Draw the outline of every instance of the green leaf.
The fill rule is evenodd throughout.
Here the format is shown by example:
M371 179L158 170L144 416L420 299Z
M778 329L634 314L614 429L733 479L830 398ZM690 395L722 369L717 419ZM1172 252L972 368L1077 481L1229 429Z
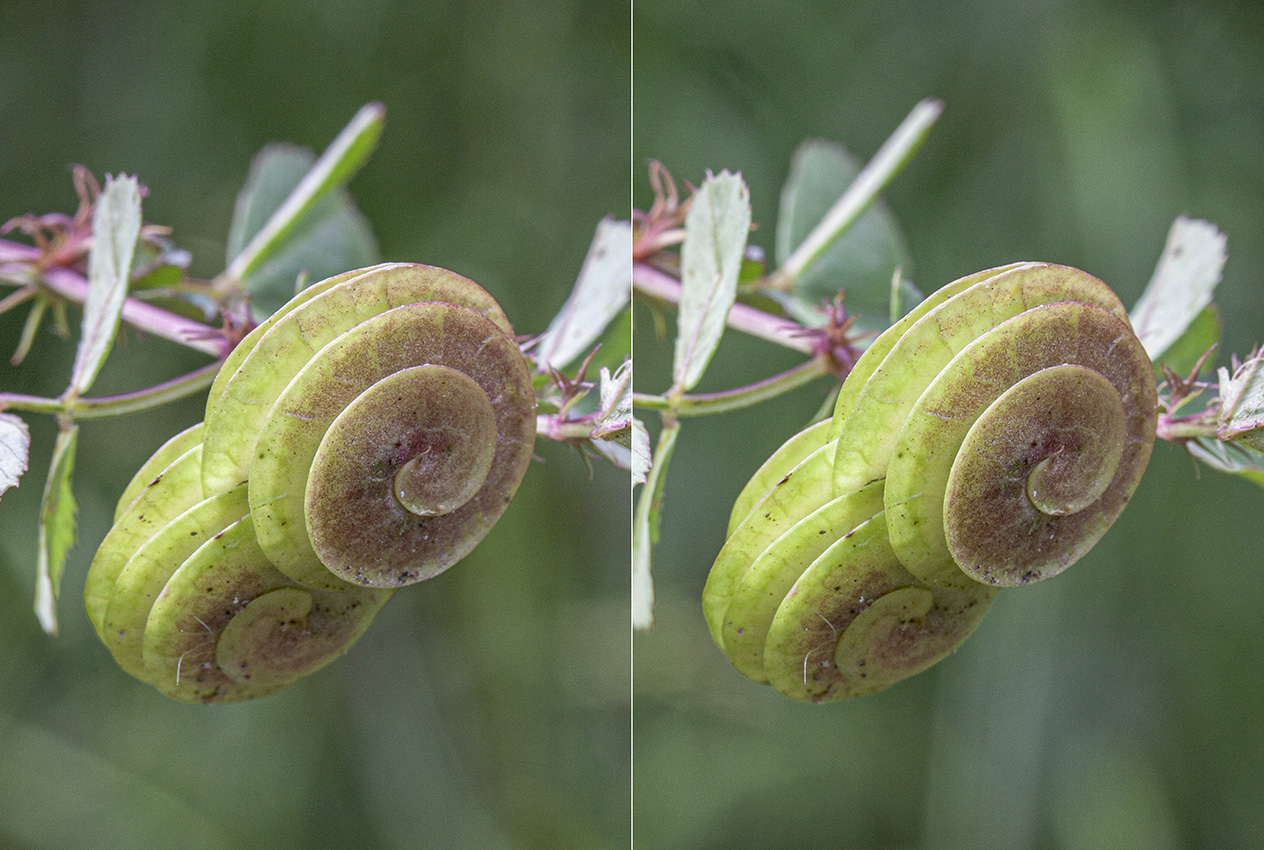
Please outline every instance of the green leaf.
M0 413L0 496L11 487L17 486L22 475L27 471L29 462L30 435L28 427L22 419L15 415L7 413Z
M1155 364L1157 374L1159 362L1166 365L1175 373L1183 377L1188 375L1198 363L1199 359L1213 346L1220 342L1222 325L1218 310L1214 304L1210 304L1202 310L1181 336L1170 345ZM1216 358L1214 354L1203 363L1200 373L1206 373L1215 367Z
M850 314L861 314L863 323L872 329L888 327L893 273L898 267L906 271L911 267L911 255L896 220L882 200L876 200L832 241L793 282L791 291L797 304L792 313L801 318L814 318L811 324L821 324L814 314L824 301L831 300L840 288L847 291L845 304ZM860 174L860 162L837 143L816 140L803 143L794 155L789 176L782 193L776 237L776 258L783 266ZM910 284L900 289L901 316L921 301L921 296Z
M67 429L59 432L55 445L49 475L46 481L39 527L37 576L34 609L45 632L55 636L58 630L56 604L67 553L74 544L77 505L74 499L71 485L77 442L78 425L72 423Z
M241 282L252 295L252 311L259 322L269 316L295 294L297 279L306 271L308 280L320 280L345 271L374 264L378 261L378 246L368 223L344 187L335 187L313 203L282 239L276 241ZM247 244L265 228L316 165L316 155L308 149L288 144L273 144L264 148L253 160L250 173L238 197L228 238L228 256L241 256Z
M659 521L667 470L679 431L679 425L674 423L662 429L644 485L637 502L633 522L632 609L632 626L637 629L648 629L652 626L654 599L652 572L652 549L659 539Z
M89 256L89 284L83 307L82 335L78 346L69 390L76 395L85 393L94 381L114 341L127 292L131 268L142 220L140 188L136 178L125 176L114 178L107 176L106 185L96 202L93 217L93 238Z
M1210 303L1227 257L1227 239L1212 223L1179 216L1170 229L1164 249L1150 282L1130 314L1130 320L1151 359L1157 361L1177 342L1199 315Z
M1186 448L1192 456L1218 471L1238 475L1264 488L1264 452L1239 443L1228 443L1210 438L1199 438L1186 442Z
M894 177L911 159L926 138L931 128L942 112L943 104L936 100L928 99L919 102L868 163L841 193L806 236L801 238L773 276L773 287L788 290L855 221L873 202Z
M694 196L686 220L686 236L682 248L682 274L677 336L674 349L673 391L684 392L698 383L717 347L736 296L736 288L751 220L749 192L740 176L724 171L718 176L709 175Z
M269 175L257 176L257 172L269 166L261 162L275 146L267 147L252 167L252 173L241 193L230 232L229 263L222 277L243 282L250 288L249 280L289 242L306 234L308 239L331 238L339 232L338 228L321 227L332 215L329 207L321 207L321 201L344 185L364 164L376 146L382 132L385 110L378 102L363 107L326 150L299 178L293 180L281 202L253 198L256 184L267 185L269 193L286 181ZM340 225L368 232L367 228L347 197L342 196L343 203L334 205L334 209L349 209L357 224L344 221ZM362 248L365 233L354 233L350 241ZM267 220L259 225L263 210L267 210ZM294 148L288 146L291 168ZM316 223L307 220L319 211ZM335 271L344 271L355 266L344 266ZM313 271L312 279L323 278Z
M560 369L590 350L591 346L631 299L631 268L632 230L630 222L605 218L599 224L575 285L566 302L550 324L536 347L536 359L541 369L550 366Z

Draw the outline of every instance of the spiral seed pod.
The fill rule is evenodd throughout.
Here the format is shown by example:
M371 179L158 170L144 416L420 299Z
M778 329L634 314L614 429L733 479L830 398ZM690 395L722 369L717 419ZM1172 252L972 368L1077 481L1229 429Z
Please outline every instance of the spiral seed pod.
M229 356L211 389L205 422L171 438L138 472L121 497L114 524L93 561L85 589L85 606L98 633L124 669L176 699L220 703L259 696L285 686L337 658L360 636L396 588L434 576L470 552L502 514L526 471L535 437L535 405L530 375L507 320L495 301L473 282L440 268L390 263L334 277L306 289L244 339Z
M833 419L792 436L754 475L733 506L728 537L709 575L702 602L713 637L739 671L795 699L817 702L875 692L932 665L956 648L975 628L999 588L1023 585L1055 575L1083 556L1112 525L1140 481L1155 439L1156 393L1151 363L1128 323L1125 309L1101 281L1075 269L1046 264L1018 264L971 275L942 288L872 343L841 388Z

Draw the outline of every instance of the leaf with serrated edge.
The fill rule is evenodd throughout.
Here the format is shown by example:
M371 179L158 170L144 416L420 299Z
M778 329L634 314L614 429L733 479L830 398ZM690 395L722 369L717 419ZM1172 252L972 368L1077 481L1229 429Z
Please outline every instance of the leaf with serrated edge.
M536 357L541 371L549 366L560 369L588 351L594 342L630 300L632 231L630 222L606 218L600 222L572 292L545 332L536 348Z
M664 426L660 435L646 481L638 499L633 519L632 624L635 629L648 629L652 626L654 598L652 571L652 549L658 538L659 515L661 510L666 473L679 431L678 425Z
M1176 342L1204 308L1210 303L1227 257L1227 238L1212 223L1180 216L1174 222L1169 232L1164 250L1153 276L1128 318L1151 359L1157 361Z
M83 307L82 335L77 349L70 387L77 395L86 392L96 377L114 341L127 292L131 267L141 224L141 202L139 185L135 177L121 176L117 178L107 177L106 185L96 202L93 218L93 241L89 256L89 285Z
M28 470L30 442L29 428L22 419L10 413L0 413L0 496L11 487L17 486L21 477Z
M688 390L698 383L718 344L736 296L736 286L751 219L749 192L740 176L724 171L718 176L709 175L693 198L686 220L686 236L682 249L682 278L673 374L674 390Z
M56 603L67 553L74 544L77 505L73 496L71 485L77 442L78 425L72 425L66 430L59 432L54 448L49 476L46 481L38 535L39 546L34 610L44 631L51 635L57 635Z

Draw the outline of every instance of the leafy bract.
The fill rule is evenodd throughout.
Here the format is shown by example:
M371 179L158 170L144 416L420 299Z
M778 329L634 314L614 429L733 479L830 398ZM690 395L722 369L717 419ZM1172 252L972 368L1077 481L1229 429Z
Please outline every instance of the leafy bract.
M646 481L639 496L633 518L632 611L632 625L639 630L652 627L654 599L652 572L652 548L658 542L659 524L666 474L679 431L678 422L664 426L660 433Z
M93 238L89 256L89 284L83 306L82 335L77 349L69 390L76 395L86 392L96 377L114 341L123 305L127 295L130 272L142 221L140 187L135 177L123 176L112 178L107 176L106 186L97 199L93 214Z
M58 634L56 604L67 553L74 544L77 505L73 496L71 485L77 442L78 425L73 424L59 432L54 448L49 475L46 481L38 534L38 558L34 610L45 632L51 635Z
M739 175L724 171L718 176L709 175L693 198L686 220L686 236L682 248L682 273L677 335L674 354L673 391L685 391L697 385L719 342L736 295L736 288L751 220L749 191Z
M630 300L632 232L631 223L607 218L599 222L592 242L571 294L542 337L536 348L536 357L541 370L550 366L559 370L586 352Z
M1223 367L1218 370L1221 405L1218 421L1218 437L1223 440L1234 440L1243 442L1258 450L1264 450L1264 372L1264 355L1256 353L1231 374Z
M1186 448L1192 456L1218 471L1238 475L1259 486L1264 487L1264 453L1247 445L1240 443L1230 443L1211 438L1200 438L1186 442Z
M1210 303L1227 257L1227 239L1212 223L1179 216L1170 229L1164 249L1151 280L1130 314L1130 319L1136 333L1152 360L1158 361Z

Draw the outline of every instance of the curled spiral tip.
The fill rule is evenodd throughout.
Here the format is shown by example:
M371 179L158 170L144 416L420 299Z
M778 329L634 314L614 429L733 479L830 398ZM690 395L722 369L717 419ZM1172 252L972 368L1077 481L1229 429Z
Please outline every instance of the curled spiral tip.
M442 269L410 264L386 264L337 276L309 287L248 335L226 360L209 394L206 420L169 440L138 472L121 497L113 526L94 558L85 589L85 606L98 634L125 670L178 700L209 703L255 698L288 685L344 654L398 587L435 576L471 551L503 513L526 471L535 437L535 401L529 371L505 316L491 296L471 281Z
M1125 310L1105 284L1080 270L1050 264L1022 263L973 274L940 289L876 340L859 361L840 391L833 419L795 435L761 467L736 501L727 540L710 572L702 603L713 637L739 671L795 699L817 702L870 693L926 668L948 654L973 631L998 589L1051 578L1082 557L1113 524L1141 479L1155 439L1157 401L1151 363L1128 323Z

